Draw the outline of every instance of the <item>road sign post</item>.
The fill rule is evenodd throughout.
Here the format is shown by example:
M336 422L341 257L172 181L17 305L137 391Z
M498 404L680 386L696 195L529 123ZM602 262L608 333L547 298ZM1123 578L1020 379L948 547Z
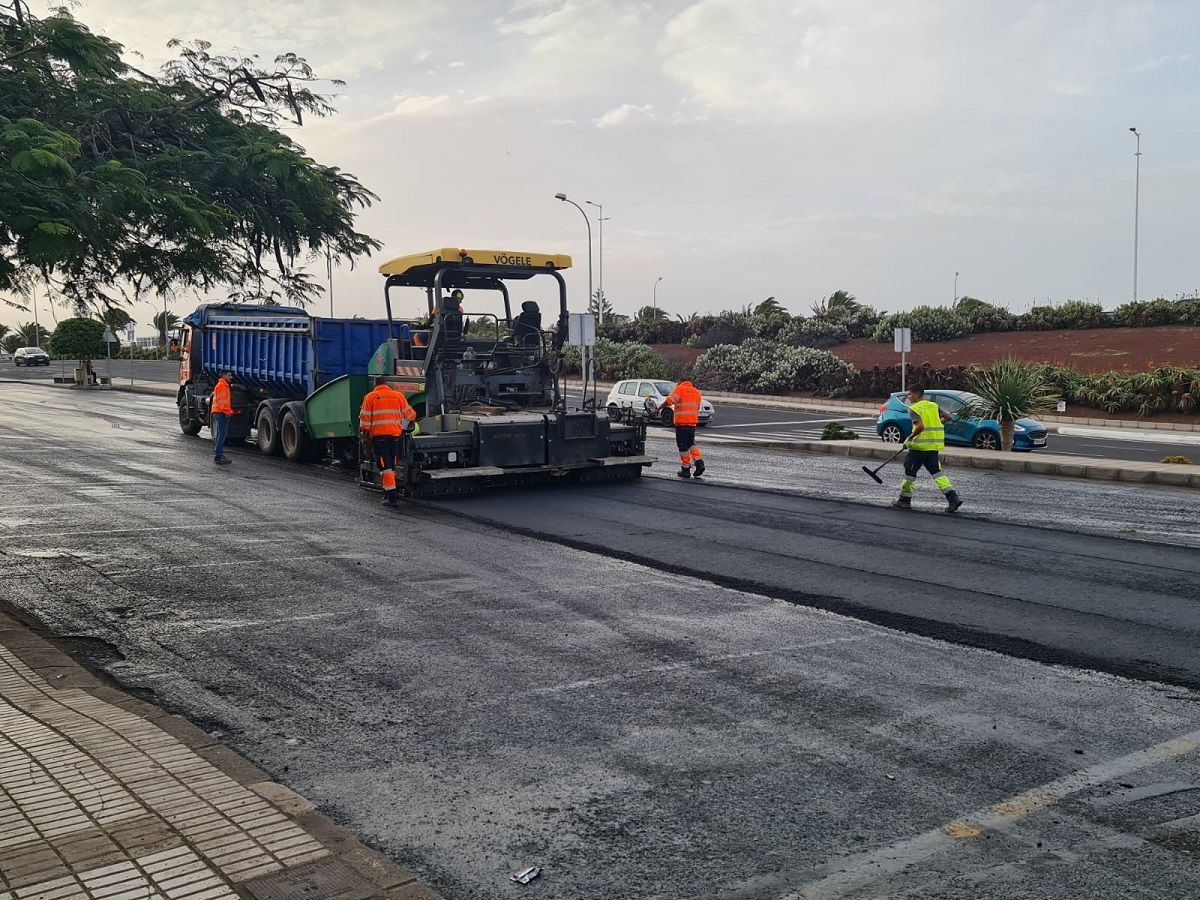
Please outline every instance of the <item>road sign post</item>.
M106 347L106 373L109 380L110 388L112 385L111 354L111 345L114 343L119 343L119 340L111 330L106 328L104 332L103 337Z
M901 391L907 390L906 379L906 371L907 355L911 350L911 328L905 327L896 327L893 332L894 338L894 350L901 354Z
M587 391L589 379L593 388L591 408L595 407L595 392L596 388L594 364L594 350L596 342L596 317L589 313L570 313L568 324L568 343L581 348L581 371L583 408L589 408Z
M130 355L130 388L132 391L134 384L134 349L136 338L136 327L133 323L129 323L126 327L126 340L129 347Z

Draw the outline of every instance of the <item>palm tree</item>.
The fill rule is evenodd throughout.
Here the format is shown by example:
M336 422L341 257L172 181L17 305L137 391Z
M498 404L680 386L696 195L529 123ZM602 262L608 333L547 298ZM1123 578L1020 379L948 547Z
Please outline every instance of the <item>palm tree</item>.
M5 338L11 330L9 326L0 323L0 344L2 344Z
M109 307L102 312L99 317L109 331L116 335L124 332L126 328L129 324L136 324L127 311L119 307Z
M16 335L20 338L20 342L19 346L43 346L47 341L49 337L49 331L43 326L31 322L19 324L15 330Z
M774 296L770 296L765 299L755 306L753 310L753 315L764 318L772 318L786 311Z
M1009 451L1013 445L1016 419L1027 417L1035 417L1052 411L1061 397L1048 381L1040 368L1009 357L991 366L977 370L968 378L968 387L978 397L959 414L972 417L995 418L1000 424L1002 450Z
M852 314L860 309L861 305L856 299L854 295L844 290L837 290L831 294L825 302L826 308L830 314L841 313L847 315Z
M153 316L152 321L152 325L156 331L159 338L160 344L166 344L168 333L178 327L180 320L179 316L171 312L167 311L164 313L158 313ZM166 325L164 329L164 314L166 319Z
M667 318L667 313L659 307L655 306L645 306L639 309L635 317L638 321L649 322L661 321Z

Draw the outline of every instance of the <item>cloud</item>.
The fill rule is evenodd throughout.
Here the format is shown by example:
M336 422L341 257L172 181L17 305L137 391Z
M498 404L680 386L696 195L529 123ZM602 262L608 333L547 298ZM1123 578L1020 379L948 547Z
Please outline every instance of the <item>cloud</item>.
M447 64L447 68L459 68L464 67L468 64L463 61L453 61Z
M396 102L392 110L385 114L386 118L403 117L417 117L434 115L447 111L451 96L444 94L434 96L424 95L409 95L396 98Z
M637 105L625 103L608 111L598 118L595 123L597 128L609 128L628 124L632 122L649 120L654 118L653 105Z
M1147 72L1162 68L1166 66L1174 65L1186 62L1192 59L1192 54L1188 53L1183 53L1179 54L1169 54L1146 60L1132 67L1130 71L1137 72Z

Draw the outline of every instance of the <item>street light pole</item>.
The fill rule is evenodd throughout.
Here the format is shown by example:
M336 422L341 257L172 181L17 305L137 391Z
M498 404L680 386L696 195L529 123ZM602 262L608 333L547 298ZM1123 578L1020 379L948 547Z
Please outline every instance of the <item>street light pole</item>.
M656 297L658 284L663 280L663 276L659 275L654 283L652 291L652 307L657 313L657 301Z
M958 297L957 288L957 282L960 274L957 270L955 273L954 286L954 295L953 300L954 304L957 304Z
M334 316L334 294L332 276L332 260L330 252L326 251L327 269L327 280L330 308L330 314L331 320Z
M37 305L36 288L31 284L30 288L33 307L35 329L34 333L35 337L35 346L40 347L40 327L38 321L38 312Z
M1130 127L1129 131L1135 135L1136 141L1135 164L1135 205L1133 273L1133 300L1137 302L1138 245L1140 186L1140 133L1136 127Z
M590 223L590 219L584 209L576 203L568 198L565 193L556 193L555 198L561 201L566 202L578 209L585 221L587 227L588 243L588 267L589 289L588 293L590 306L591 299L593 292L592 253L592 235Z
M604 317L604 304L605 296L603 288L603 223L606 219L603 214L603 204L585 201L588 205L597 206L599 227L598 236L598 286L599 296L597 300L598 316L598 332L602 329Z

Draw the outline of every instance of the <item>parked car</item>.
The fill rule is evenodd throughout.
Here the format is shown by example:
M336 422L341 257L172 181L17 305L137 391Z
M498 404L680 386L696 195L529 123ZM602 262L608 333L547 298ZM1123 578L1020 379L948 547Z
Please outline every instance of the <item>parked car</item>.
M39 347L24 347L16 350L14 357L14 363L18 366L29 366L44 365L48 366L50 362L50 357L44 350Z
M668 426L673 425L673 414L671 408L663 406L665 399L675 388L675 382L648 379L642 380L635 379L618 382L611 390L606 401L607 410L610 418L616 420L619 416L622 409L632 408L640 411L644 410L647 399L652 399L654 407L658 409L657 420ZM710 423L715 414L714 406L709 401L703 400L698 417L698 424L703 427Z
M12 358L12 354L6 350L0 349L0 361L10 361Z
M958 417L945 424L945 441L947 445L967 446L988 450L998 450L1001 446L1000 424L997 420L969 417ZM913 430L906 392L895 392L881 408L876 427L877 433L885 443L899 443L907 439ZM1016 420L1013 451L1031 451L1047 446L1047 431L1043 424L1031 417ZM927 390L924 396L952 416L957 416L968 404L980 402L977 396L968 392L948 390Z

